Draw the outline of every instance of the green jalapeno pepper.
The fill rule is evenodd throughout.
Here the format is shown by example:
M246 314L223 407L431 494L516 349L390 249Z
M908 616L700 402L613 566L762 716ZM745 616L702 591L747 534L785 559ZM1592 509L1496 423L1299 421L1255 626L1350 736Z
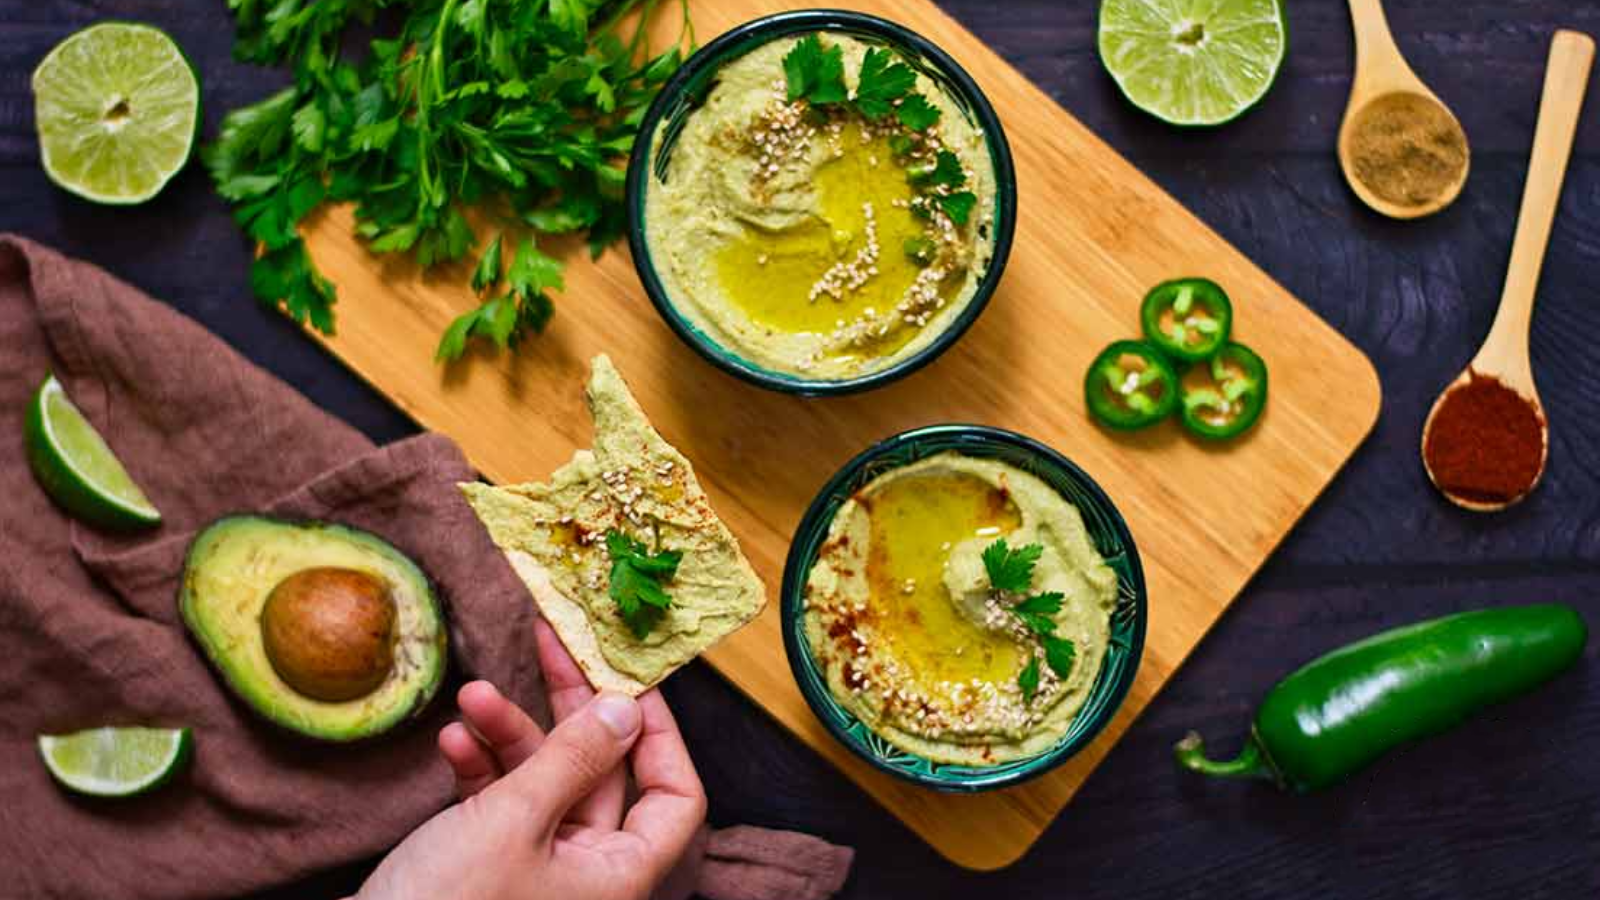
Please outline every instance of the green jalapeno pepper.
M1203 278L1183 278L1164 282L1151 289L1142 302L1140 315L1144 334L1150 342L1178 362L1199 362L1210 358L1228 341L1233 314L1230 300L1224 290L1213 281Z
M1572 665L1580 657L1588 635L1583 619L1570 607L1550 604L1491 609L1457 614L1388 631L1325 655L1291 674L1270 691L1259 708L1247 743L1237 759L1220 762L1205 758L1202 738L1193 731L1175 746L1176 759L1185 768L1211 776L1269 779L1288 789L1305 792L1337 783L1399 745L1446 730L1483 707L1525 693Z
M1255 424L1266 404L1268 383L1266 365L1257 354L1242 344L1230 342L1219 348L1209 360L1195 364L1183 375L1179 411L1182 422L1191 432L1204 438L1220 440L1235 437Z
M1089 368L1085 381L1086 404L1091 414L1108 427L1124 430L1142 428L1168 417L1178 404L1178 382L1175 370L1154 346L1142 341L1124 340L1114 342L1099 354Z

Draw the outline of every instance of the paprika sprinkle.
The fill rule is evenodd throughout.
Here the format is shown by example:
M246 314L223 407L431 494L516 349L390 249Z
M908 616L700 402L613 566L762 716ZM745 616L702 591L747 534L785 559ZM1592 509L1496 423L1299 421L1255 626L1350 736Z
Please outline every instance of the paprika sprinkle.
M1484 504L1505 504L1518 500L1533 488L1543 468L1545 454L1544 421L1538 409L1523 396L1494 377L1470 371L1470 380L1448 390L1431 419L1424 439L1423 456L1430 476L1440 490L1453 497Z

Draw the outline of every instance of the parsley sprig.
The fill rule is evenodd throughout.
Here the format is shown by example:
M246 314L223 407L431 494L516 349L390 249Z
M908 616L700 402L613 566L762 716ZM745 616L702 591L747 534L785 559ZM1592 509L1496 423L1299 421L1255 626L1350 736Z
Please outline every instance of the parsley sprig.
M814 108L844 102L849 98L844 78L842 46L836 45L824 48L819 37L812 33L799 41L783 58L788 98L791 102L805 98Z
M613 528L605 534L606 544L612 561L609 577L609 594L616 603L623 619L635 636L642 639L650 632L671 604L671 598L662 585L674 578L682 558L682 551L662 551L652 554L644 544Z
M936 155L934 165L916 168L909 174L914 184L945 189L932 195L943 211L958 225L965 225L977 200L976 195L969 191L955 191L966 183L966 174L958 157L952 151L941 149Z
M1028 594L1009 608L1037 637L1044 653L1045 664L1060 678L1067 678L1075 661L1076 647L1071 640L1057 636L1054 615L1060 611L1064 595L1059 592L1026 593L1031 589L1035 567L1043 552L1040 544L1029 544L1013 550L1003 537L986 546L982 554L982 560L992 588L1002 595ZM1026 702L1031 702L1037 692L1041 676L1040 661L1038 655L1030 655L1029 661L1017 678Z
M814 110L848 109L875 123L892 113L905 128L919 132L929 129L940 119L940 109L915 89L916 71L887 48L869 48L863 57L854 94L849 93L844 80L843 47L837 44L825 46L818 35L810 34L795 43L783 60L789 101L804 99ZM931 191L930 198L956 225L965 225L977 201L975 193L957 190L967 181L958 157L948 150L939 150L934 165L911 172L912 182ZM908 153L913 144L903 135L895 135L897 152Z
M931 127L939 118L940 110L919 93L914 92L916 73L909 65L897 59L891 50L871 47L864 55L854 95L847 89L844 78L843 47L837 44L824 46L818 34L810 34L798 41L783 59L789 101L804 99L815 109L843 105L874 122L894 113L901 123L912 130L921 131Z
M583 233L596 256L623 232L627 215L622 196L625 162L645 109L683 57L679 45L649 56L647 30L663 0L555 0L523 4L484 0L228 0L238 23L234 54L245 61L291 67L295 83L263 100L230 112L202 157L219 193L233 205L236 221L260 248L249 278L256 297L325 333L334 332L335 287L318 273L296 228L305 216L326 202L354 202L358 233L375 253L409 253L422 268L468 256L479 241L465 210L478 208L496 233L478 253L472 282L481 304L452 323L437 348L440 360L457 358L473 337L507 348L544 327L553 309L548 293L562 289L561 262L538 249L538 235ZM342 46L347 24L370 24L379 7L400 10L380 21L399 23L368 43L360 61L348 58ZM694 44L682 0L684 38Z

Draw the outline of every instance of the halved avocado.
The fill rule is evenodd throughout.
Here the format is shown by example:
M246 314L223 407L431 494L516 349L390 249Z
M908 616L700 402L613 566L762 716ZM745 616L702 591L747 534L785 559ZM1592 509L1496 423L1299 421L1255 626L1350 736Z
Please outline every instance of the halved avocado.
M188 551L179 594L180 612L186 626L231 690L263 717L287 729L315 739L342 742L376 736L420 713L437 692L446 671L447 632L438 599L428 578L414 562L383 539L355 528L326 522L294 522L249 514L221 518L197 534Z

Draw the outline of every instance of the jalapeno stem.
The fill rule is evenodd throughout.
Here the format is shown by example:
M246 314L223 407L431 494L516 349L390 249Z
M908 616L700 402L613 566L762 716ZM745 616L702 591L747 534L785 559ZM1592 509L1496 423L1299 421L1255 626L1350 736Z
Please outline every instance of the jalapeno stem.
M1211 760L1205 754L1204 741L1198 733L1191 731L1174 746L1175 756L1179 764L1188 769L1208 776L1231 778L1255 778L1274 780L1274 775L1254 737L1249 738L1235 759L1224 761Z

